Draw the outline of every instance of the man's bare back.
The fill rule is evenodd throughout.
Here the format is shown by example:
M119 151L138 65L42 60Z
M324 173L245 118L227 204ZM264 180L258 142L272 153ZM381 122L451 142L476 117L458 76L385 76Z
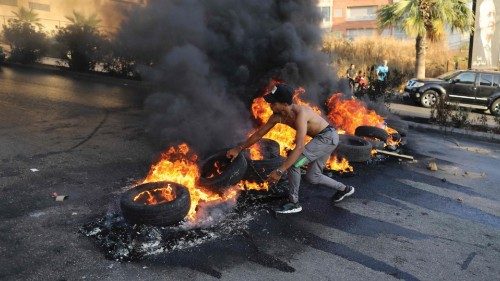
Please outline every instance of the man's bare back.
M302 120L305 120L307 123L307 136L314 137L329 125L327 121L308 106L302 105L293 104L291 114L283 113L285 112L277 112L272 115L270 119L273 119L272 122L281 123L289 126L297 130L297 117L301 112L304 117Z

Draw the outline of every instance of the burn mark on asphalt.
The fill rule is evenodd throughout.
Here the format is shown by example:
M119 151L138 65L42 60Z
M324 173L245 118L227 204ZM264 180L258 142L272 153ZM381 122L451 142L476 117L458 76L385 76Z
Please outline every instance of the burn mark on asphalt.
M99 129L100 129L107 119L109 114L109 112L106 108L104 114L104 115L101 121L87 137L77 144L70 148L65 151L66 152L70 151L80 146L85 143L92 138Z
M393 223L387 222L350 212L350 211L337 206L333 206L324 200L314 200L314 202L308 202L304 204L305 205L304 215L306 216L306 220L321 224L326 226L344 231L353 234L374 237L386 234L391 234L404 237L411 239L427 239L431 237L423 233L397 225Z
M335 242L324 239L310 233L298 230L297 234L302 237L303 244L318 250L338 256L350 261L358 263L373 270L385 273L399 279L408 280L419 280L418 278L393 266L357 251L346 246Z
M295 268L292 267L285 262L273 256L261 251L253 239L250 233L244 230L243 236L248 244L250 252L248 259L253 262L257 263L263 266L277 269L284 272L295 272Z
M462 264L461 267L462 270L466 270L469 266L474 257L477 255L477 252L473 252L469 254Z

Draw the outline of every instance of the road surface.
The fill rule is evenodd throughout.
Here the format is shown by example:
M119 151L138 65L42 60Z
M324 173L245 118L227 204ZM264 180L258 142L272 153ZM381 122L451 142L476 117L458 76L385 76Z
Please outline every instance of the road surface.
M93 240L79 233L80 227L108 214L121 214L117 202L124 189L144 177L159 149L144 130L147 115L142 109L142 101L147 91L140 84L121 80L73 75L62 76L47 72L20 68L2 68L0 76L0 280L315 280L496 280L500 274L500 174L498 170L500 155L498 144L442 138L443 136L409 131L407 153L414 155L419 162L402 162L391 160L356 166L356 176L338 179L357 188L353 197L335 205L329 201L333 191L303 184L301 190L302 214L275 217L269 210L282 202L274 200L254 204L247 212L245 204L237 210L229 208L217 214L234 218L230 227L226 219L202 233L202 239L194 241L189 237L178 241L178 247L134 262L109 261ZM436 161L439 169L436 173L426 169L427 161ZM69 196L64 202L57 202L50 196L55 193Z

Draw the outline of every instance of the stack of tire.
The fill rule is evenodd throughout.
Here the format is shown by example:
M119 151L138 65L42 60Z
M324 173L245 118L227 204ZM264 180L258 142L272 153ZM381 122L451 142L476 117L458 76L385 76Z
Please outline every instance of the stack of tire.
M354 162L365 162L371 159L372 144L366 140L360 137L352 135L342 134L339 137L339 143L334 153L338 156L345 158L351 163Z

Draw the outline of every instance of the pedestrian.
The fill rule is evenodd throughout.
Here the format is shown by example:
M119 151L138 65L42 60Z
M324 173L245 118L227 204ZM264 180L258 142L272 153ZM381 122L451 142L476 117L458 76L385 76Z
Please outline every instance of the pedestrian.
M354 63L353 65L352 63L348 69L347 68L346 75L348 79L349 85L351 89L351 93L355 92L354 91L354 81L356 74L355 67Z
M368 82L366 78L364 72L363 74L362 70L359 70L354 80L356 86L355 89L356 92L367 88Z
M285 124L296 130L295 146L281 166L269 174L267 180L270 185L277 183L284 174L288 172L289 191L289 201L276 210L277 213L296 213L302 210L299 200L299 188L301 180L301 167L307 166L306 180L314 184L324 185L337 191L331 201L338 202L354 193L355 188L339 182L321 173L328 159L338 145L339 137L335 129L321 116L312 110L309 106L293 103L293 89L285 84L279 84L269 93L263 97L270 105L273 113L267 122L258 129L243 143L227 151L227 158L234 158L243 150L251 146L258 141L278 123ZM305 135L309 135L312 139L305 145Z
M375 86L376 86L376 93L380 95L384 93L387 86L387 81L389 73L388 61L387 60L383 60L383 64L378 66L376 69L376 76L377 78Z

